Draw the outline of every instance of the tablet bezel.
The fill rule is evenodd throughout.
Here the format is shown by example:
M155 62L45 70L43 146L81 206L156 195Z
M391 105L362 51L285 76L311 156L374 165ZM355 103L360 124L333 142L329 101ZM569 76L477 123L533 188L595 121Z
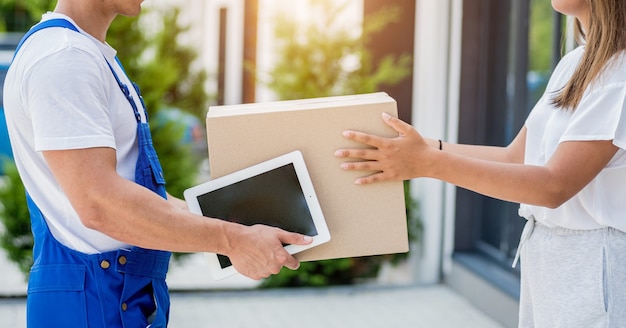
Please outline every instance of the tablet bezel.
M285 248L291 255L330 241L330 234L310 177L301 152L296 150L286 154L209 181L190 188L184 191L184 197L191 212L196 214L203 215L198 198L203 195L219 189L257 176L292 163L315 228L317 232L317 236L310 236L314 239L309 245L286 245ZM211 274L216 279L221 279L238 273L232 265L223 269L219 263L218 254L214 253L207 253Z

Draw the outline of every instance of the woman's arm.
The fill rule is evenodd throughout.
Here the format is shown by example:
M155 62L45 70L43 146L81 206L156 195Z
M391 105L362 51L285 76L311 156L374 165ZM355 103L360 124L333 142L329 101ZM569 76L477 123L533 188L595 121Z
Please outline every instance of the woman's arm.
M335 153L336 157L357 159L355 162L343 162L341 168L347 170L360 170L376 173L357 179L354 183L365 184L388 180L403 180L421 177L435 178L492 197L509 201L551 207L557 207L577 193L597 175L613 156L617 150L610 140L604 141L581 141L561 143L548 163L544 166L523 165L523 159L526 131L524 127L509 147L493 147L443 144L443 151L439 151L437 141L424 139L408 124L387 115L383 119L400 134L395 138L383 138L358 132L347 131L343 134L349 139L359 142L371 147L367 149L340 149Z
M505 163L516 163L520 164L524 162L525 145L526 135L526 127L523 127L519 132L515 139L506 147L477 145L458 144L442 142L442 150L451 153L489 161ZM439 141L431 139L425 138L430 145L439 149Z

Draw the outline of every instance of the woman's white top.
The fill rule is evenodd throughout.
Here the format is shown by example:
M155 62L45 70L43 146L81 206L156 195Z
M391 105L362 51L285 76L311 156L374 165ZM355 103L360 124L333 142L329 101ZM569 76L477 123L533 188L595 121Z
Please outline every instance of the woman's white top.
M616 55L599 77L585 92L579 105L574 111L555 108L551 103L552 98L567 82L572 75L584 53L584 47L579 47L565 56L557 66L549 81L545 92L532 111L526 121L527 132L526 143L525 164L543 166L551 157L560 143L570 141L612 140L613 144L620 148L603 170L580 192L556 209L551 209L522 203L519 210L521 216L528 218L532 215L539 222L547 226L586 230L610 226L626 232L626 111L625 107L626 93L626 53Z

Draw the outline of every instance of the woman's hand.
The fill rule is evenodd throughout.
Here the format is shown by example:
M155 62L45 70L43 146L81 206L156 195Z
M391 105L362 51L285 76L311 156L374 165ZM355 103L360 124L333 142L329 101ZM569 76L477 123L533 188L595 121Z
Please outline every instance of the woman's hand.
M428 154L432 151L436 151L436 148L430 146L424 138L409 124L387 114L383 113L384 122L398 132L398 137L392 138L385 138L374 135L353 131L346 131L342 134L348 139L359 142L370 147L358 149L340 149L335 152L335 157L356 159L356 161L347 161L341 164L341 169L349 171L372 171L376 173L356 179L355 184L366 184L390 180L405 180L425 175L425 170L428 166Z

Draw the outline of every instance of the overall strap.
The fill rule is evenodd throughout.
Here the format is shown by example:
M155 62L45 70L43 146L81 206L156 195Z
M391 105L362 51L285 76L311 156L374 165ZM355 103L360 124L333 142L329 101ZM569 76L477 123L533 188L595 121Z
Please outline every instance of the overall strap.
M107 64L109 68L117 82L118 86L130 104L133 110L136 120L139 124L141 121L141 117L137 106L127 85L122 82L117 74L109 62L107 60ZM137 84L133 82L133 86L140 100L144 110L144 114L146 117L146 121L148 116L144 101L142 96L141 96L139 88ZM115 59L119 66L124 70L119 60L116 56Z
M23 37L16 48L13 58L15 58L15 56L25 41L33 34L38 31L46 28L55 27L60 27L67 28L74 31L79 32L79 31L72 23L65 19L57 18L58 19L53 19L42 22L32 27Z
M57 19L52 19L41 22L32 27L23 37L16 48L13 58L14 59L24 42L32 35L40 30L52 27L63 27L74 31L80 33L77 27L67 20L62 18L55 18ZM129 102L133 109L136 121L141 123L141 117L129 89L120 79L109 62L107 60L107 63L117 82L120 89ZM133 82L133 87L135 90L143 107L144 113L147 120L147 112L143 98L137 85ZM123 72L125 70L116 55L115 60L122 69Z

